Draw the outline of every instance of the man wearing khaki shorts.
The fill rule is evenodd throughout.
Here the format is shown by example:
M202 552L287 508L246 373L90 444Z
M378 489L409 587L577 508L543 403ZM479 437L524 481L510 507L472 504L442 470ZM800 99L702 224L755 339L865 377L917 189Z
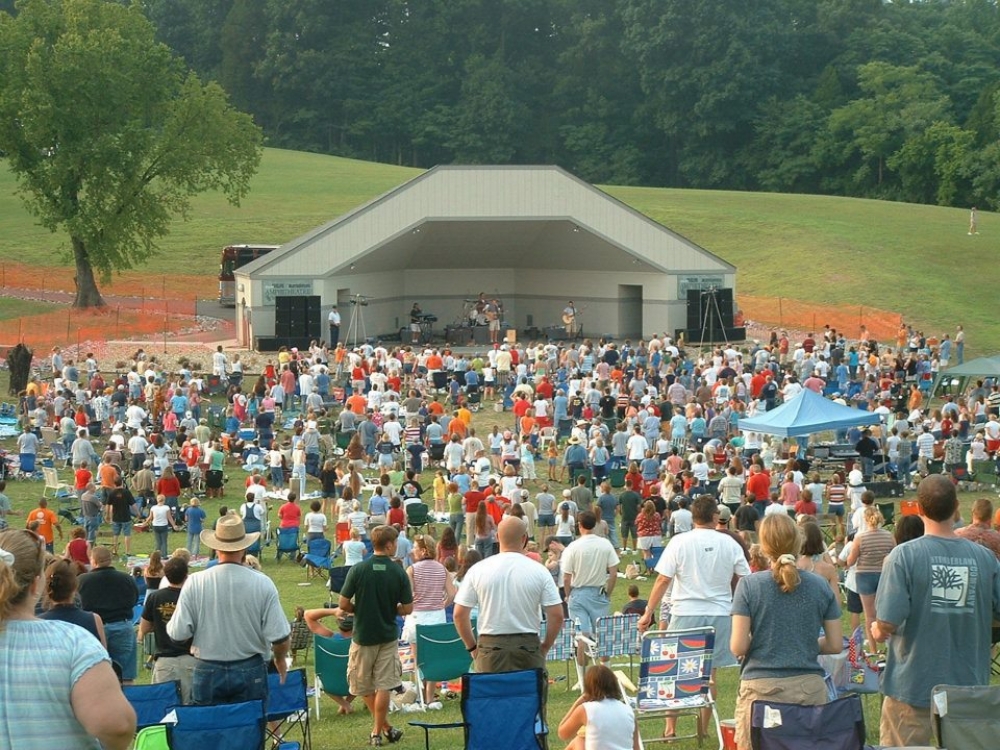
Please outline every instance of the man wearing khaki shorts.
M391 559L396 551L398 531L391 526L381 525L370 530L374 554L366 560L352 566L340 594L339 607L343 612L354 614L354 631L348 659L348 681L351 694L362 698L373 717L373 727L370 737L370 746L382 746L383 740L392 743L399 742L403 732L388 723L389 691L401 684L402 669L397 650L398 633L396 615L409 615L413 609L412 586L403 569Z

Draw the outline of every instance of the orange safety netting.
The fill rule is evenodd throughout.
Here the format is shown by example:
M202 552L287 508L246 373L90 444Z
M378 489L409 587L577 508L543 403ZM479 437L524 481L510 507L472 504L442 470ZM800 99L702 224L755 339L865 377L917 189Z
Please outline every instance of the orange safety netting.
M745 319L758 325L782 327L804 332L820 332L826 325L844 334L849 341L863 336L883 341L894 341L903 318L901 314L866 306L826 306L780 297L760 297L739 294L737 304Z
M67 307L46 313L6 320L0 323L0 343L4 348L23 342L37 353L43 353L50 347L80 346L84 342L115 340L155 341L172 338L180 332L195 327L195 318L190 315L128 308L123 306L110 306L99 310L77 310Z
M213 274L194 275L186 274L154 274L138 271L130 271L114 275L107 284L99 284L100 291L110 306L109 296L140 300L170 300L170 309L175 311L174 303L188 302L192 307L197 299L212 299L218 296L219 284L217 276ZM35 290L39 292L38 298L43 299L53 293L67 293L71 295L75 292L75 269L70 266L34 266L5 260L0 266L0 296L4 289ZM162 303L155 309L164 309Z

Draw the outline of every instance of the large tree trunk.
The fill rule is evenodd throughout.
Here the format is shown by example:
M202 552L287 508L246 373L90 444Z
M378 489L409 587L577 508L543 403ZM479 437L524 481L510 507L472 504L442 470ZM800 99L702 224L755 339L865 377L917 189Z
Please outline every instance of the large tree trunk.
M75 280L76 286L76 294L73 304L74 308L104 307L106 304L98 288L91 263L85 245L79 237L71 237L76 270Z

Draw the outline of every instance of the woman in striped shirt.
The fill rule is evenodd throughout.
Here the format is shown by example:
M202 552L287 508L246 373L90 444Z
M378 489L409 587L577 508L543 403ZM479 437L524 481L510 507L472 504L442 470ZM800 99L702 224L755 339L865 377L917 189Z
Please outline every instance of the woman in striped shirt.
M414 562L407 570L413 590L413 612L406 616L401 637L413 645L416 659L416 626L446 623L446 607L451 604L456 593L456 589L444 565L436 560L436 543L429 534L414 536L412 557ZM433 701L436 684L428 680L424 686L424 701L427 706Z
M857 590L860 597L865 616L869 652L876 652L876 644L871 632L871 626L875 618L875 600L884 560L895 546L895 539L890 532L882 528L883 518L881 511L877 507L867 506L864 512L865 529L858 532L846 562L848 567L855 565Z
M836 537L837 541L842 541L844 534L844 525L843 521L844 513L844 505L847 493L847 488L844 482L844 478L842 472L835 472L826 488L825 493L828 505L827 512L835 517L836 531Z

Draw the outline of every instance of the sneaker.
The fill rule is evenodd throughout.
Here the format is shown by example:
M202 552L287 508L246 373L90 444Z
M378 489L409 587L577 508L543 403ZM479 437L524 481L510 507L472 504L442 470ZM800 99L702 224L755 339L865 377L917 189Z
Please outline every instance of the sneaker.
M390 743L396 743L402 738L403 734L402 730L390 726L384 730L385 739Z
M379 734L371 734L369 741L369 745L379 747L383 746L382 736Z
M440 701L433 701L426 706L430 710L439 710L443 709L443 703Z

